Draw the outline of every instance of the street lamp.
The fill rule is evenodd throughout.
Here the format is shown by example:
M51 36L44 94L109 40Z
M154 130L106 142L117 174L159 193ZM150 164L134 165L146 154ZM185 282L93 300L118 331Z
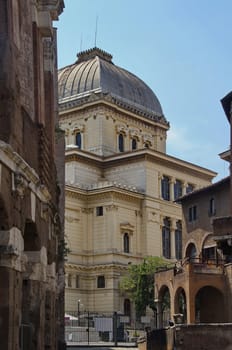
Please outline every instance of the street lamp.
M78 326L80 326L80 302L82 301L78 300L78 305L76 306L78 306L77 310L78 314Z

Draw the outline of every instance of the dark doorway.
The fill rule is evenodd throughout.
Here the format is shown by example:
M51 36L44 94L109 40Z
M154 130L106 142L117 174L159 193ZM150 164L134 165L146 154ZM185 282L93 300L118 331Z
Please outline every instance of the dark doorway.
M219 323L226 322L227 320L224 303L224 298L222 292L214 287L210 286L206 286L201 288L196 295L195 300L195 323Z

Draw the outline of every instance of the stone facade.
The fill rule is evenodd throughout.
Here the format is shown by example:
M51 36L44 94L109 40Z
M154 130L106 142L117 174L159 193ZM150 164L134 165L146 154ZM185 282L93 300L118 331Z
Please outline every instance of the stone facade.
M59 74L59 88L62 92L60 96L60 127L65 131L66 147L66 188L65 229L69 251L66 264L66 311L76 312L79 299L81 304L81 312L88 310L94 313L119 311L130 316L132 322L134 318L133 305L128 296L121 293L119 287L120 280L127 271L128 265L142 262L145 256L163 256L175 260L178 254L179 242L176 237L182 217L180 205L175 202L177 184L184 195L190 188L198 189L209 184L216 174L209 170L170 156L166 154L166 133L169 125L163 116L156 117L155 112L142 114L139 106L135 102L133 110L125 98L113 97L110 91L101 94L96 87L96 93L87 90L79 94L66 96L72 91L83 84L81 80L88 76L86 70L82 75L76 66L71 66L76 72L73 84L69 83L69 90L65 90L65 81L72 73L68 74L65 67ZM102 65L108 66L99 50L95 50L97 56L93 64L99 59ZM168 222L168 236L164 237L164 219ZM116 69L120 76L121 70L109 65L109 72ZM91 61L81 63L88 69ZM131 91L135 91L135 86L130 85ZM86 59L94 59L86 53ZM80 81L75 77L80 74Z
M228 282L230 278L231 264L226 264L226 257L222 248L217 244L213 222L217 220L216 216L229 215L230 185L229 177L212 185L185 196L181 199L183 211L183 234L182 238L183 246L183 260L177 263L174 269L158 272L155 276L155 288L157 304L159 309L159 326L165 325L162 318L162 301L165 294L168 294L170 299L170 313L169 317L173 319L175 314L183 314L183 323L231 322L230 304L231 289ZM196 206L196 212L193 216L192 210Z
M59 198L59 191L63 192L62 159L64 145L62 133L54 133L57 122L56 31L52 26L53 20L57 20L64 7L63 1L2 0L0 4L0 167L0 276L1 283L0 290L1 305L0 310L0 324L1 348L6 350L27 349L35 350L63 348L64 342L63 324L64 320L63 309L64 305L63 236L62 194ZM56 163L56 158L60 158L60 163Z
M212 330L219 333L223 330L223 323L232 323L232 306L231 302L232 288L232 229L231 206L231 175L205 188L197 190L181 198L183 217L183 259L177 263L173 269L160 271L155 274L155 296L158 312L158 327L165 326L164 309L168 312L170 318L175 321L179 318L178 323L201 324L199 327L181 328L179 334L186 339L183 349L187 349L195 336L201 340L203 345L207 350L206 338L210 339ZM232 96L231 93L222 100L225 111L230 116ZM223 159L230 162L231 150L224 153ZM221 323L222 325L212 327L202 326L206 324L215 323ZM231 348L231 340L225 339L229 345L228 349ZM225 331L230 330L231 326L225 326Z

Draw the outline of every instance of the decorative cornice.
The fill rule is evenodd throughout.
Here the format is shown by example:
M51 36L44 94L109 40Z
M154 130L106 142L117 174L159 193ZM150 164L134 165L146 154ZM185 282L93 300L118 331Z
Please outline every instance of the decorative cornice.
M118 211L118 209L119 207L115 205L112 204L112 205L105 206L107 212L108 211Z
M128 222L123 222L121 223L120 224L120 229L121 233L129 232L127 233L132 234L135 228L136 227Z
M169 129L169 124L166 120L164 116L157 115L156 113L147 110L142 107L136 106L129 102L130 101L123 100L117 96L112 95L114 94L99 92L94 92L96 93L91 93L82 97L73 96L68 98L64 98L59 100L59 107L60 111L65 111L77 107L86 105L92 103L99 103L99 101L106 103L110 103L117 107L122 108L133 113L143 117L151 120L163 126L167 129Z
M12 190L19 194L22 198L24 195L26 188L28 188L37 195L36 196L43 202L47 202L50 201L51 197L50 193L45 185L41 184L39 176L32 167L30 167L28 163L26 163L24 159L16 152L13 149L10 145L0 140L0 162L5 166L12 171L13 181L13 186Z
M62 13L65 6L63 0L37 0L37 5L39 10L42 11L46 11L50 12L51 16L53 20L57 20L59 15Z
M97 271L105 271L115 269L120 271L121 270L126 271L128 268L128 264L113 263L105 264L93 265L87 266L74 264L67 262L65 264L65 268L66 270L70 269L81 272L88 273L94 273Z
M127 200L135 203L136 200L140 200L144 198L144 194L136 192L129 191L119 187L118 188L114 186L107 188L103 188L96 190L92 190L90 191L86 190L84 191L75 186L66 185L65 189L65 193L67 197L74 198L83 198L92 197L101 199L112 198L113 194L113 198L124 199L126 198Z

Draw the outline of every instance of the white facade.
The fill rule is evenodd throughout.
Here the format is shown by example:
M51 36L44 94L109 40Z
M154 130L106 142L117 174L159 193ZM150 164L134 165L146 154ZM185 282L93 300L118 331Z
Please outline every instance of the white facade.
M141 115L137 108L133 110L116 103L111 97L100 94L98 96L90 94L86 100L80 99L76 104L73 97L60 100L60 127L65 131L66 139L66 191L65 232L69 250L66 266L66 311L77 310L77 301L81 300L82 309L97 312L110 312L117 311L128 313L123 304L128 297L119 291L119 279L126 273L128 265L140 263L145 256L164 256L176 260L177 250L175 239L176 225L182 218L180 205L174 202L175 196L174 187L177 179L182 188L182 195L186 193L188 185L195 189L208 185L216 174L209 170L170 156L166 154L166 132L169 126L165 119L153 119ZM164 242L163 226L165 217L170 222L168 241ZM164 178L168 179L168 198L164 199L164 189L162 183ZM133 308L131 304L131 315L133 319ZM168 245L165 250L163 244Z

